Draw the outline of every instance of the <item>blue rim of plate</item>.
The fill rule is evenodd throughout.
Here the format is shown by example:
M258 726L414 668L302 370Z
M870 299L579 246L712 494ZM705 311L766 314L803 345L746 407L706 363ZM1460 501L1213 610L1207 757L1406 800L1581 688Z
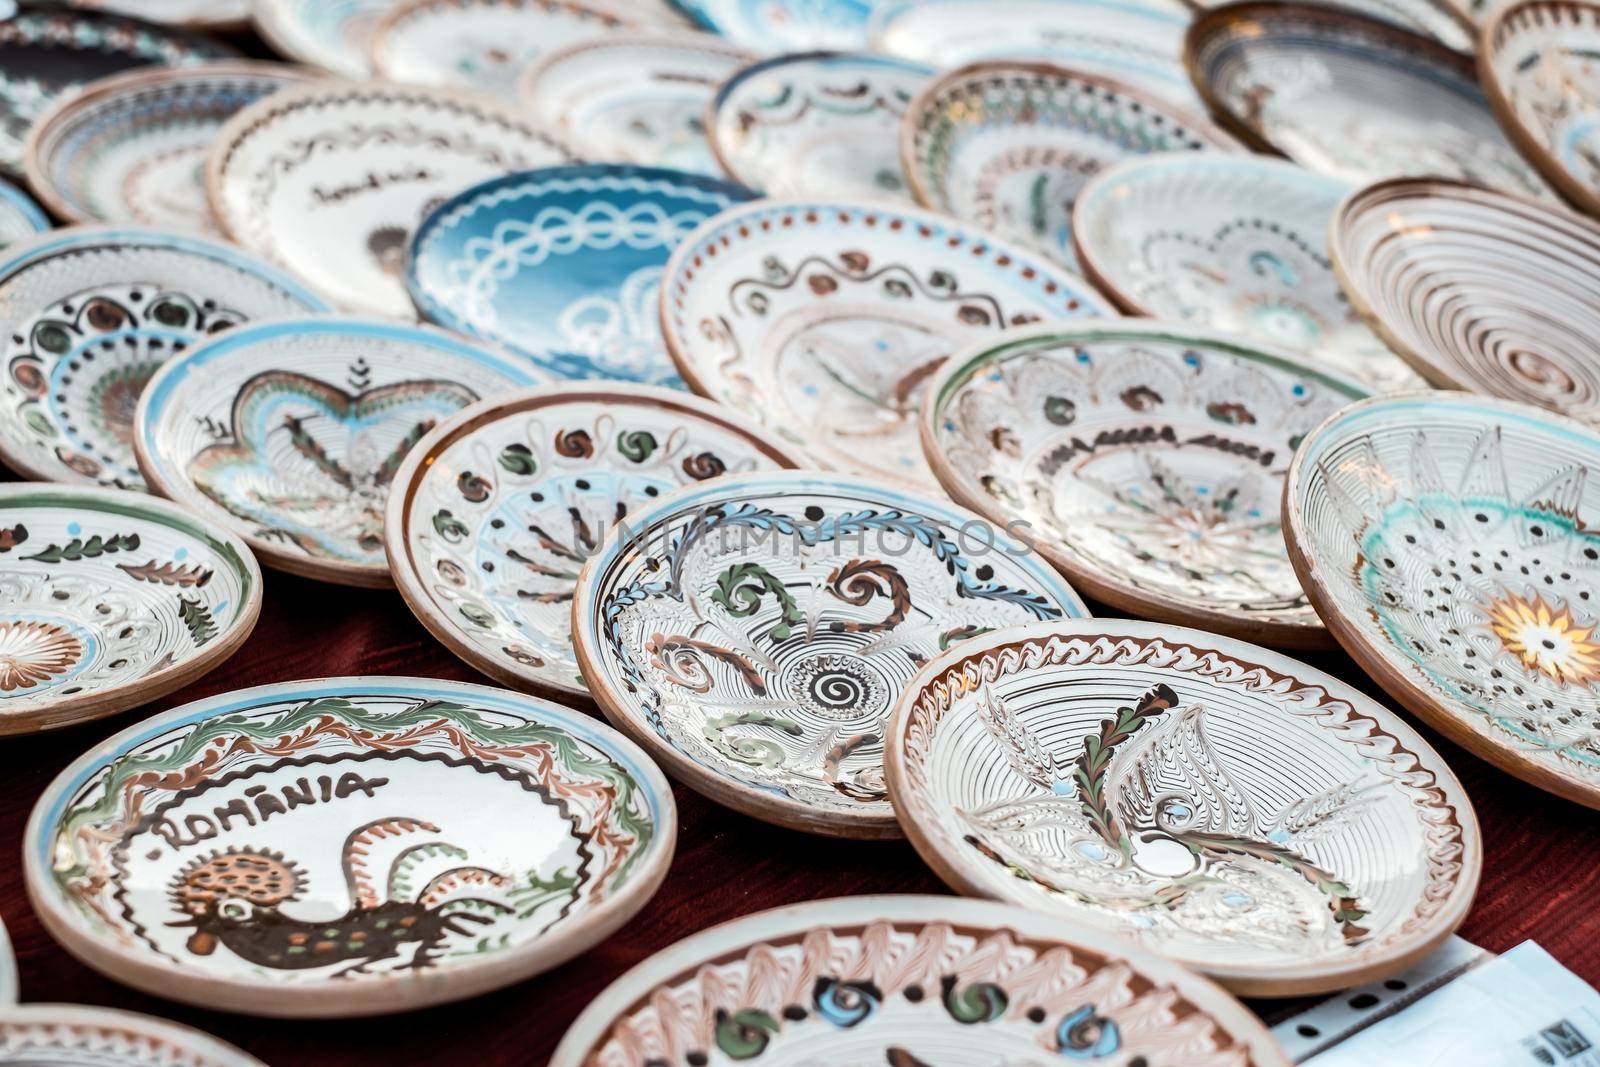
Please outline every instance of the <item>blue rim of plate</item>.
M632 179L675 185L689 195L726 200L721 206L708 203L707 220L736 205L758 199L760 193L732 181L670 168L625 164L576 164L525 170L494 178L469 188L439 205L416 227L407 248L404 276L407 293L423 319L462 335L515 352L530 359L543 375L578 380L582 377L565 373L559 363L549 359L549 347L524 345L508 337L487 337L477 332L467 320L435 295L435 290L423 277L431 246L476 211L518 198L534 198L542 195L540 183L610 179L620 181ZM661 265L664 270L676 247L665 247ZM671 360L664 357L663 365L671 367ZM639 384L664 384L641 380Z
M16 211L31 228L31 233L38 233L49 229L51 225L49 218L42 207L24 190L11 182L0 179L0 200ZM20 234L18 240L27 234Z
M671 4L706 30L737 43L767 51L787 51L792 42L786 41L782 34L771 32L769 26L753 24L744 9L754 6L754 0L667 0ZM845 15L847 20L839 24L844 30L854 26L860 29L858 47L866 47L866 28L873 13L875 0L769 0L762 6L788 9L796 6L811 8L823 3ZM731 7L737 10L738 18L728 17L727 10Z

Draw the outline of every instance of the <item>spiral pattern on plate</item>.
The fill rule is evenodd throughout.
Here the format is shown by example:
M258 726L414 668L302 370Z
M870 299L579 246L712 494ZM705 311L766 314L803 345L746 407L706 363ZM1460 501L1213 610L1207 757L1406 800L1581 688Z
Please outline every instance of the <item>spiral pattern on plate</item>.
M1423 180L1383 183L1356 194L1342 206L1334 221L1332 253L1347 290L1401 355L1433 383L1531 403L1592 421L1600 416L1600 354L1593 339L1600 334L1600 228L1576 216L1468 186Z

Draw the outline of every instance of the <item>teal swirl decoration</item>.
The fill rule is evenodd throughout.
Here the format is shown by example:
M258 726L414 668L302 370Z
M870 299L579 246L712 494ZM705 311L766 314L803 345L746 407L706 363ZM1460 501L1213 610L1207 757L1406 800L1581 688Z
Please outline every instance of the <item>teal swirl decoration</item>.
M995 1021L1003 1016L1009 1004L1009 997L997 984L987 982L974 984L963 989L959 988L953 976L947 976L943 982L943 1005L953 1020L964 1025L973 1025Z

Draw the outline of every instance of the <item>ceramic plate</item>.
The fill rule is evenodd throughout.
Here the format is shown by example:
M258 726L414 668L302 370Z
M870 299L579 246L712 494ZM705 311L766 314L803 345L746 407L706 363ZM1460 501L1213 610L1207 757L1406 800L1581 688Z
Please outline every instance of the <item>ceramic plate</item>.
M860 49L866 44L866 24L873 7L885 0L672 0L704 27L745 47L763 52L795 53L818 49Z
M248 22L253 6L253 0L70 0L74 6L104 10L141 18L156 23L204 28L234 29Z
M1600 213L1600 6L1578 0L1525 0L1499 9L1485 28L1477 65L1484 90L1505 131L1524 153L1571 202L1591 213Z
M350 78L365 78L371 75L370 45L379 20L401 0L254 0L254 26L262 38L278 52L286 57Z
M0 178L0 250L31 235L50 228L51 223L44 211L25 191Z
M143 489L132 450L134 408L144 387L164 361L210 335L250 319L325 310L322 300L285 273L223 242L160 230L77 227L41 235L7 250L0 258L0 332L4 339L4 372L0 379L0 460L30 478Z
M0 95L0 170L18 174L22 167L23 147L29 127L61 94L86 82L130 68L151 65L188 65L231 56L233 51L209 39L180 30L98 11L76 10L53 4L31 4L20 10L16 3L0 6L0 61L4 90Z
M1164 959L1080 925L998 904L945 897L885 896L824 900L763 912L713 928L669 947L621 976L580 1015L554 1054L550 1067L620 1067L741 1062L763 1067L786 1064L911 1067L1037 1067L1085 1062L1150 1067L1288 1067L1289 1061L1254 1015L1213 984Z
M722 174L707 142L705 123L708 104L718 84L754 58L751 54L711 36L697 34L618 34L565 47L526 70L518 89L525 111L545 128L557 133L579 156L607 162L657 165L711 175Z
M438 330L378 320L323 316L278 320L237 328L166 363L149 385L137 408L135 445L141 470L157 491L238 532L271 565L305 576L351 585L386 586L390 581L381 535L389 483L409 450L434 426L478 400L540 380L525 366Z
M959 507L862 479L797 471L732 476L677 493L631 515L582 569L572 607L572 630L582 674L608 718L644 745L685 783L729 807L781 825L833 836L882 838L900 835L883 784L882 753L887 718L901 690L922 665L951 644L997 627L1087 613L1072 589L1026 544Z
M502 690L426 679L346 678L293 682L224 694L158 715L104 742L63 771L41 797L27 825L24 867L30 899L45 928L81 961L135 988L208 1009L292 1017L354 1016L406 1011L481 994L553 967L606 938L645 904L665 875L676 839L676 812L669 785L643 752L589 715Z
M1019 532L1092 596L1125 611L1286 647L1326 647L1329 643L1290 566L1279 525L1278 504L1290 460L1303 435L1338 408L1365 395L1358 385L1238 336L1170 324L1117 320L1017 330L952 358L933 380L921 418L922 439L935 473L954 499Z
M696 391L741 410L803 448L821 464L932 488L936 485L916 441L916 414L927 380L951 351L1008 326L1054 318L1111 314L1086 282L1042 259L932 213L846 201L763 201L727 211L703 225L679 247L667 269L661 316L668 346L683 376Z
M101 221L207 231L216 230L206 198L203 179L205 158L218 129L238 110L306 76L302 71L280 64L233 62L190 67L132 71L100 80L57 104L31 128L25 152L25 169L30 183L58 217L77 222Z
M1121 159L1149 152L1238 148L1232 137L1154 97L1112 81L1045 64L998 60L961 68L926 85L910 106L901 131L902 162L916 198L922 204L1014 240L1032 244L1066 266L1077 267L1071 232L1072 208L1079 191L1096 172Z
M1418 393L1374 400L1341 412L1308 436L1291 469L1283 511L1295 569L1329 628L1360 665L1414 713L1477 755L1542 788L1592 807L1600 807L1600 588L1600 537L1593 532L1600 504L1600 435L1583 424L1532 407L1460 393Z
M1309 169L1358 184L1406 174L1443 175L1533 195L1550 195L1542 180L1502 136L1479 89L1472 60L1430 38L1351 11L1319 5L1246 0L1200 15L1189 32L1186 55L1194 80L1214 115L1260 150L1279 152Z
M372 65L378 76L413 84L454 86L485 91L508 101L516 101L518 75L532 62L568 44L627 29L635 25L617 16L602 2L598 5L572 0L408 0L389 12L377 29L372 42Z
M0 923L0 1011L5 1006L17 1004L19 993L19 983L14 950L3 923Z
M1476 47L1478 33L1477 24L1452 0L1331 0L1330 6L1346 9L1387 21L1417 33L1433 37L1456 51L1471 54ZM1196 7L1201 9L1219 7L1226 0L1197 0Z
M1430 954L1466 917L1479 879L1483 851L1471 802L1441 757L1397 716L1347 684L1264 648L1180 627L1112 619L1040 624L983 635L931 662L903 693L889 731L886 768L895 811L921 854L952 887L1098 927L1208 974L1243 995L1282 997L1340 990L1400 971Z
M729 473L801 466L800 457L723 407L673 391L637 386L576 383L533 390L479 403L439 427L406 457L389 500L385 541L397 585L414 612L436 637L469 663L507 685L567 697L588 698L571 643L572 595L580 567L598 549L605 534L666 493Z
M1328 226L1337 205L1352 187L1287 162L1243 155L1172 153L1129 160L1091 181L1075 201L1073 237L1084 272L1127 313L1243 333L1265 342L1301 351L1319 364L1356 377L1377 389L1419 387L1422 380L1367 327L1340 287L1328 255Z
M723 169L736 180L774 196L861 197L908 195L896 145L901 117L918 87L932 74L930 67L873 54L809 53L776 57L744 68L720 87L713 100L708 124L710 145Z
M224 230L237 242L295 271L345 308L410 318L414 313L403 282L405 252L412 230L432 208L470 185L513 171L566 161L568 152L514 113L479 97L448 90L365 84L328 83L283 91L240 112L218 134L207 166L207 193Z
M1351 300L1400 355L1433 384L1535 403L1591 422L1600 421L1600 356L1594 345L1600 333L1600 225L1573 214L1458 183L1420 179L1384 182L1353 193L1340 207L1332 225L1332 262Z
M125 491L28 483L0 484L0 735L37 732L108 715L151 701L197 679L231 656L251 633L261 606L261 576L254 557L239 539L163 501Z
M111 1009L73 1005L30 1004L0 1008L0 1063L20 1065L43 1064L69 1064L74 1067L266 1067L260 1061L202 1032L160 1019Z
M668 385L682 385L661 340L660 295L664 267L671 252L700 222L754 193L729 183L666 169L607 165L548 168L509 176L467 190L432 213L417 230L406 278L415 304L427 318L462 333L484 338L528 356L543 371L562 378L605 378Z
M1165 98L1197 115L1204 112L1181 62L1182 39L1193 14L1181 0L1011 0L999 5L990 0L887 0L879 4L870 33L876 50L946 69L983 60L1030 60L1054 63L1078 72L1107 77Z

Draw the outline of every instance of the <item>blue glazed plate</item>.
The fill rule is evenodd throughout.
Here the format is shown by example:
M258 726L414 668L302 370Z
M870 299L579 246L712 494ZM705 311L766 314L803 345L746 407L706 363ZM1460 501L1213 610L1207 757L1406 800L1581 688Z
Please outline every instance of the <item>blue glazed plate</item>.
M676 5L706 28L744 46L764 52L792 52L816 49L859 49L865 46L867 24L877 0L674 0Z
M738 185L673 170L619 165L581 165L528 171L483 183L446 202L426 218L414 236L405 278L413 300L424 318L461 333L492 341L529 357L540 369L558 378L602 378L682 387L662 342L658 317L659 292L665 264L678 243L706 219L757 194Z
M432 328L355 317L317 316L274 320L237 328L168 362L145 390L135 420L134 444L141 469L155 490L239 533L268 564L313 578L358 586L387 586L391 580L381 535L389 485L409 450L438 424L472 403L542 380L524 363Z

